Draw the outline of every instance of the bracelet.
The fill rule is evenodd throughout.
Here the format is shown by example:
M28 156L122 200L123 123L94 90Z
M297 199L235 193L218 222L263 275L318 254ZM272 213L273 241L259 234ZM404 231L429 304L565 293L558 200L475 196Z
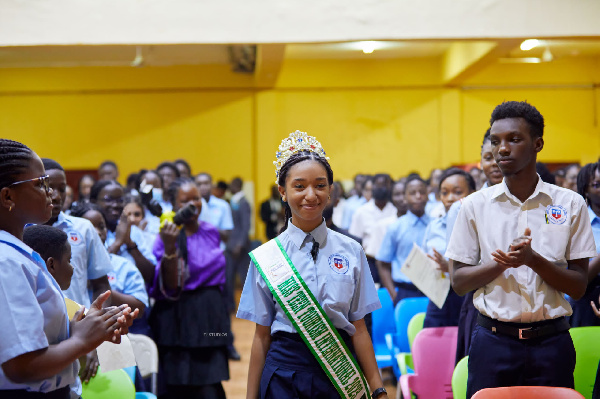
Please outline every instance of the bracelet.
M383 393L386 393L387 395L387 391L384 387L380 387L373 391L372 396L373 399L375 399L380 395Z
M163 254L162 259L167 260L169 260L175 258L177 256L176 252L172 254Z
M129 246L126 248L128 252L132 251L136 249L138 249L138 245L135 243L131 246Z

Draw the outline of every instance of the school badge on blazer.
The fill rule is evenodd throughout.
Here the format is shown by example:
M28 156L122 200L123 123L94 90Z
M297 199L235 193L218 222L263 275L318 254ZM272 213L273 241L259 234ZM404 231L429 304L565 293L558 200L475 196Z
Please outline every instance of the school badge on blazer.
M562 206L558 205L551 205L546 208L545 215L547 225L548 224L564 224L567 218L567 213L566 209Z
M335 272L339 274L345 274L349 269L349 261L345 256L336 253L329 256L328 261L330 268Z
M71 245L75 245L75 246L83 244L83 239L81 235L78 232L74 231L70 231L66 234L68 235L68 240L70 244Z

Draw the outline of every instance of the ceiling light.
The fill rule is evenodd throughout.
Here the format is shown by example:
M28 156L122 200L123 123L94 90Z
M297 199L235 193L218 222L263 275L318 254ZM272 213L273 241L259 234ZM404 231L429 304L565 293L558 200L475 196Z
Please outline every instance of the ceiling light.
M374 51L383 47L383 45L381 42L373 41L360 41L362 42L358 42L358 48L362 50L364 54L370 54Z
M521 43L520 48L521 50L526 51L530 50L536 47L540 44L539 40L535 39L527 39Z

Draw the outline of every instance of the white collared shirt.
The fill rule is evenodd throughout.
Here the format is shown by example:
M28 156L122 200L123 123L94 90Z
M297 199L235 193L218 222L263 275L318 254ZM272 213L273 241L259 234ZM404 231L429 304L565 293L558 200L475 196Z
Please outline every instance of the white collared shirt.
M568 268L567 260L593 257L596 253L588 212L583 198L573 191L543 182L539 177L534 193L523 203L510 192L505 181L495 186L480 190L464 199L449 242L445 257L471 265L493 262L492 253L498 249L506 252L513 240L522 235L527 227L531 228L532 249L559 267ZM528 323L570 315L573 311L562 293L549 285L528 266L509 268L491 282L475 291L474 305L481 313L497 320Z
M370 201L359 207L353 215L352 222L350 226L349 233L362 239L362 244L366 254L375 258L382 242L377 240L377 236L373 241L372 232L381 220L397 215L397 209L389 200L386 204L383 209L378 208L373 198Z

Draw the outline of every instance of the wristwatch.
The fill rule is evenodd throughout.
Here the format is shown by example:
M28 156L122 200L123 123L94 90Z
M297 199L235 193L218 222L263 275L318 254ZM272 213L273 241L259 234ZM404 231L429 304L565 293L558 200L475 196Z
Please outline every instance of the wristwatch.
M372 399L376 399L377 397L383 393L386 393L387 395L387 391L384 387L380 387L373 391L372 395Z

